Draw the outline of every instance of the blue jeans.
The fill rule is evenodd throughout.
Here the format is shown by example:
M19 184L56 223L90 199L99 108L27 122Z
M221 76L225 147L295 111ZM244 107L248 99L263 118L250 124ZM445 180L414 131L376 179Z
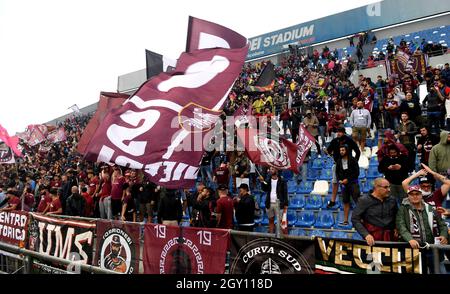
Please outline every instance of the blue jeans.
M200 171L202 179L202 181L205 185L209 186L213 181L211 165L203 165L201 166L200 167Z

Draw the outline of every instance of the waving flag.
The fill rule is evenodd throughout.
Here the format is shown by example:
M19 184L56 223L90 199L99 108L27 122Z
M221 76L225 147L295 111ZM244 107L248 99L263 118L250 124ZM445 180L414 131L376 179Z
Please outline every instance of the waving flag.
M193 50L189 53L183 53L178 60L175 71L168 73L162 73L143 84L137 92L120 107L109 112L100 124L86 149L85 159L106 162L144 170L151 181L168 188L177 188L192 187L195 181L204 149L203 143L204 135L212 129L219 118L222 108L235 80L241 71L248 49L246 38L227 28L195 18L190 18L190 35L192 39L188 39L189 48Z
M176 62L162 55L146 49L146 64L147 80L154 76L155 76L162 72L165 72L173 70L175 68Z
M105 92L101 92L96 112L89 122L84 131L77 146L77 151L82 154L85 154L86 148L96 131L100 124L108 113L112 110L117 108L121 106L129 96L125 94Z
M258 132L257 129L238 129L237 132L238 137L244 145L246 153L249 158L253 163L267 166L271 166L280 169L289 169L298 174L302 162L299 151L299 146L282 137L274 138L269 138L265 132Z
M48 141L52 143L54 143L64 141L66 140L65 130L62 126L62 128L56 129L48 133L47 138Z
M296 161L297 161L297 165L300 166L302 165L307 154L310 149L315 142L315 138L301 125L300 126L298 140L297 145L298 147Z
M48 132L47 126L43 125L29 125L27 128L26 132L28 135L27 144L30 146L34 146L42 142L46 139Z
M264 68L255 84L246 87L246 91L251 92L264 92L272 90L275 84L275 80L276 78L274 69L274 65L269 61Z
M16 136L14 136L10 137L6 129L1 125L0 126L0 141L4 142L5 144L13 150L16 155L22 157L22 154L18 148L19 138Z
M15 163L14 153L12 152L11 148L7 146L4 142L0 142L0 164L8 164Z

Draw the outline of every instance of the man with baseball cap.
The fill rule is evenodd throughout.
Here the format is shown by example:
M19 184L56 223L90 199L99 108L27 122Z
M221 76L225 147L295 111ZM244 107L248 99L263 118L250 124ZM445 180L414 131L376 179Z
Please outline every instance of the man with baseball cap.
M407 191L409 187L409 185L414 179L419 178L419 185L424 201L432 206L436 208L441 207L450 189L450 180L444 176L431 170L426 164L422 164L423 169L415 173L403 181L402 184L404 190ZM426 176L428 174L432 175L437 181L443 182L442 183L441 187L433 191L433 185Z
M433 244L439 244L446 245L448 242L448 235L447 226L438 213L434 210L432 206L423 201L421 189L419 185L409 186L407 191L408 197L404 199L398 211L396 219L396 226L401 239L409 243L413 249L418 249L426 243ZM433 261L433 255L430 253L426 253L429 269L433 272L434 268L432 265ZM443 259L443 253L440 257Z
M235 199L235 212L236 218L238 225L238 229L241 231L253 231L254 227L254 222L256 206L253 196L249 194L249 188L246 183L242 183L239 187L239 195Z

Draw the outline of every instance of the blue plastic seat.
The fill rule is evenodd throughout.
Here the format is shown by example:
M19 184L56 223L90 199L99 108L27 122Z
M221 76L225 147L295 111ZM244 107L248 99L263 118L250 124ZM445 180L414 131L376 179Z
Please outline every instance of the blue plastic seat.
M332 233L331 231L330 238L347 239L349 238L347 233L342 231L333 231Z
M311 236L322 237L327 237L325 232L321 230L314 230L311 232Z
M313 182L312 182L306 181L308 182L302 182L297 188L297 193L305 194L309 194L312 191L313 187Z
M376 156L372 156L369 161L369 167L371 166L375 166L377 167L379 163L377 158Z
M369 165L369 168L367 172L367 178L369 179L373 179L384 176L378 171L378 167L372 166Z
M321 173L320 177L319 178L320 180L324 180L331 181L332 179L332 169L330 168L324 168Z
M255 226L254 231L255 232L264 233L268 233L268 227L263 225L259 226Z
M316 195L311 195L306 199L305 208L308 209L320 209L322 206L323 205L322 200L322 196Z
M314 169L319 169L319 170L323 168L324 166L324 160L321 158L318 158L314 159L312 167Z
M314 227L321 228L331 228L334 224L334 220L332 211L323 210L325 211L319 211Z
M297 212L294 210L292 210L288 209L287 214L288 226L294 226L296 224L297 220Z
M283 176L285 180L289 180L293 178L293 172L290 170L283 170L282 172L282 176Z
M265 209L265 201L267 196L266 194L262 194L260 197L259 206L260 204L260 209Z
M322 170L310 168L307 171L307 177L308 181L313 181L317 180L320 176L320 171Z
M366 170L364 168L360 168L359 177L360 181L361 179L365 179L366 177Z
M289 235L298 236L308 236L308 232L305 230L297 228L293 228L289 231Z
M289 208L296 209L304 208L305 204L305 199L304 195L298 195L298 194L294 196L289 204Z
M374 179L368 179L364 185L362 190L364 194L370 193L368 192L374 188Z
M298 212L296 226L303 227L310 227L314 224L315 220L314 212L312 211L305 210L303 211Z

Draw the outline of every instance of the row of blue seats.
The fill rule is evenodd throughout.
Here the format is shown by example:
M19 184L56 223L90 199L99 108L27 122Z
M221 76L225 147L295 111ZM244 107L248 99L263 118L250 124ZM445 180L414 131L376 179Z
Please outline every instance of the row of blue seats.
M299 211L293 210L288 210L287 215L288 226L291 227L316 228L335 229L344 229L349 230L353 228L351 221L351 210L349 216L348 224L343 224L344 216L344 212L342 211L338 212L335 218L333 211L327 210L323 210L316 212L312 210L303 210ZM255 221L255 223L263 225L268 225L268 219L266 213L264 212L263 216Z
M355 232L350 233L348 232L336 230L332 231L326 231L318 229L314 229L310 230L297 228L290 228L288 231L289 235L296 236L305 236L310 237L314 236L318 237L343 239L364 240L359 233ZM256 232L264 233L268 233L268 226L256 226L254 230Z

